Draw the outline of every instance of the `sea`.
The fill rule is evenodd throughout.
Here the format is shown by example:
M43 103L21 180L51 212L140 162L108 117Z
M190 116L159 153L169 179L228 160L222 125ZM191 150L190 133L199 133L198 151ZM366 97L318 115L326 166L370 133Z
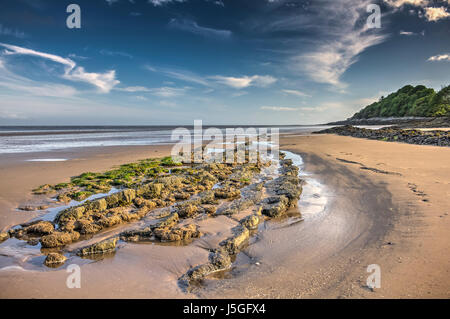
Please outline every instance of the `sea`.
M179 138L172 138L172 132L181 126L0 126L0 156L3 154L47 152L77 148L117 146L152 145L173 144L178 142ZM322 125L296 125L292 126L262 126L254 127L258 133L266 131L268 136L273 132L271 129L278 128L280 134L286 133L293 134L306 135L310 134L314 131L325 129L331 127ZM246 129L250 126L214 126L219 129L225 134L227 128L240 128ZM182 126L192 134L194 128L191 126ZM212 126L202 126L203 133Z

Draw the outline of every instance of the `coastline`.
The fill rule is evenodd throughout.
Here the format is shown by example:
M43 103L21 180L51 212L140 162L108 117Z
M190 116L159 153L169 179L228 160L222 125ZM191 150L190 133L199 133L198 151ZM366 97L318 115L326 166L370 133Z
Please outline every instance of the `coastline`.
M232 277L225 280L211 280L198 295L182 294L170 289L160 290L148 288L154 283L143 275L151 270L148 263L138 259L145 249L144 245L122 250L112 258L98 263L84 265L82 269L95 285L79 291L66 289L64 269L41 272L8 271L0 273L0 286L9 288L0 292L0 298L58 297L65 298L134 297L138 298L243 297L344 297L392 298L411 297L449 297L450 266L444 255L449 247L448 223L450 217L443 215L448 207L450 149L444 148L374 141L331 135L317 136L282 136L279 148L301 154L305 163L305 169L326 186L331 200L324 211L303 222L279 228L270 228L240 256L241 260ZM13 211L14 207L32 198L31 189L40 184L62 182L82 172L105 170L113 166L149 157L161 157L169 154L171 145L96 148L44 154L46 158L69 158L67 162L24 162L25 157L12 162L10 158L2 157L0 165L4 179L0 186L2 208L0 225L3 229L31 218L36 213ZM382 288L373 292L365 289L366 266L373 263L380 264L383 274ZM189 249L182 256L172 255L174 276L188 260ZM97 278L104 271L115 274L117 282ZM247 256L258 256L259 265L249 262ZM134 260L136 264L120 270L127 260ZM411 184L425 194L426 198L411 190ZM206 255L194 250L198 259L204 259ZM356 162L377 170L362 169ZM402 175L380 173L380 171L395 172ZM30 153L20 156L33 157ZM133 273L131 279L126 273Z

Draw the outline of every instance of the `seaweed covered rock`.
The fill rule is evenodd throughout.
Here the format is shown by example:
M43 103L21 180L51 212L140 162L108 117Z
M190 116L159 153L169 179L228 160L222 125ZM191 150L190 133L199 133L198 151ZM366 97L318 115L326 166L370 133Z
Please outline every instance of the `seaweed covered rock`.
M64 232L56 231L52 233L53 234L43 236L40 241L43 248L53 248L66 245L70 243L79 239L80 235L79 233L75 231L71 232Z
M2 242L8 239L9 237L9 233L7 232L0 232L0 242Z
M245 227L241 225L237 225L239 226L234 227L232 231L233 231L233 236L222 241L219 245L225 249L229 254L233 255L237 253L241 250L247 245L250 234L249 230Z
M162 241L179 241L188 240L194 238L198 238L202 235L198 229L198 225L190 224L189 225L177 227L169 228L158 228L154 230L155 236Z
M47 221L40 221L24 228L24 230L27 234L38 235L46 235L50 234L54 231L54 227L52 223Z
M262 214L273 218L274 217L279 217L285 214L288 209L289 205L289 200L286 196L282 195L280 196L272 196L267 198L262 202L264 203L262 207Z
M188 218L192 217L198 213L199 211L199 207L189 202L186 203L183 203L178 205L174 208L180 218Z
M179 221L179 217L177 213L171 213L170 215L165 218L161 221L160 221L151 228L167 228L175 226Z
M70 221L75 221L83 217L84 214L86 210L86 206L78 206L74 207L71 207L66 209L59 212L55 218L55 223L60 224L64 224Z
M74 229L83 235L88 234L93 234L99 232L102 228L101 226L95 223L91 222L87 220L80 220L76 222L75 221Z
M365 138L385 141L400 142L423 145L450 146L450 135L449 131L437 130L424 131L415 129L401 129L394 127L386 127L378 129L369 129L356 127L349 125L345 125L343 126L334 127L313 133L318 134L334 134L346 136L350 136L360 138Z
M237 198L241 196L241 194L240 190L233 187L228 187L230 188L222 188L214 190L215 197L221 199L233 199Z
M146 228L138 230L133 230L122 232L119 236L121 240L126 241L135 242L149 240L153 237L153 232L150 227L146 227Z
M201 281L207 276L217 272L226 270L230 268L232 263L231 258L227 251L223 248L219 248L212 251L209 256L209 262L192 268L179 278L179 283L182 288L189 290L192 283Z
M299 198L302 192L302 187L299 183L299 179L297 178L292 178L289 176L282 176L275 180L275 181L279 180L278 186L275 190L276 195L282 195L286 196L289 200L289 204L292 205L296 203L296 202Z
M78 250L77 255L82 256L87 256L92 255L109 253L114 251L118 240L117 236L113 238L107 239L89 246L82 248Z
M257 215L249 215L241 220L240 223L243 226L250 230L256 229L261 221L261 218Z
M65 263L65 262L67 259L68 258L59 253L54 253L54 252L48 254L44 262L45 265L49 267L56 267L60 266Z

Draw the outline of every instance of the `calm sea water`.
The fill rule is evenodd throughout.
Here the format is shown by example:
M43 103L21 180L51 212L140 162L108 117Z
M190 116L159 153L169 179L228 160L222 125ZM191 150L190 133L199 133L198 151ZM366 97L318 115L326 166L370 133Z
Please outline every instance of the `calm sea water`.
M173 129L179 126L102 126L98 127L88 126L4 126L0 128L0 154L22 153L33 152L44 152L74 148L137 145L152 145L176 143L178 141L171 139ZM308 134L314 131L323 129L329 126L279 126L279 133L288 133ZM226 127L218 126L224 133ZM264 127L268 129L270 135L270 128L275 128L275 126ZM186 126L186 128L192 132L192 127ZM257 130L263 127L256 127ZM208 128L204 126L204 130Z

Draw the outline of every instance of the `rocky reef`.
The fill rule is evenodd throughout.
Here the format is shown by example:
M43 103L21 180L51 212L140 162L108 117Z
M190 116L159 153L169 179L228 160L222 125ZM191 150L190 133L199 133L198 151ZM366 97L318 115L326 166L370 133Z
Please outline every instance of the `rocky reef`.
M392 127L387 127L379 129L372 129L360 128L348 125L331 128L316 132L313 133L318 134L333 134L378 140L386 141L401 142L412 144L425 145L446 146L450 146L450 131L433 130L431 131L423 131L415 129L403 129Z
M93 259L112 254L124 244L138 242L171 243L188 246L193 240L204 236L199 222L209 218L230 218L239 224L231 229L231 235L209 250L208 262L194 267L179 278L179 285L187 290L211 274L230 269L237 254L247 247L250 237L258 231L258 225L267 220L284 216L288 210L296 205L302 190L297 167L280 153L281 159L270 177L266 171L275 162L259 159L255 162L225 163L176 164L167 158L147 160L132 164L122 165L120 169L102 173L85 173L73 179L71 183L41 186L34 193L55 198L60 202L82 200L59 211L52 220L37 220L16 226L0 235L0 242L14 237L34 245L40 244L42 253L47 256L43 264L49 267L58 267L74 256ZM127 172L127 183L112 192L110 187L116 187L111 176L123 176ZM111 192L91 199L95 189ZM82 246L85 240L90 244ZM86 192L92 192L85 197Z
M210 250L208 262L204 264L198 265L190 269L183 275L179 279L179 284L182 289L189 292L207 277L218 272L229 270L237 254L247 247L250 237L257 232L258 226L260 223L271 218L280 217L284 216L290 207L296 206L302 191L301 181L298 176L298 167L294 166L291 160L286 160L282 159L280 162L279 177L266 183L262 182L253 184L247 190L247 197L236 200L226 208L219 210L217 214L221 214L229 216L237 213L248 207L255 206L254 212L239 220L239 224L232 229L232 235L219 243L218 247Z

